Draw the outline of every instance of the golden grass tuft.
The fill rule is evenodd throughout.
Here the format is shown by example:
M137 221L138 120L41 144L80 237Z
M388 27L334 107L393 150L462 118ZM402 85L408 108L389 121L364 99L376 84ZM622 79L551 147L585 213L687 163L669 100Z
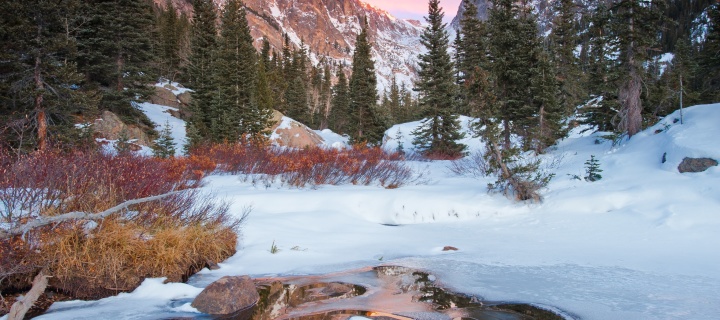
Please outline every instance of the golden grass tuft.
M79 228L74 228L65 234L59 235L55 243L51 244L48 251L55 253L51 269L54 276L51 280L51 286L78 298L85 299L92 299L133 290L146 278L167 277L169 281L177 282L184 281L191 275L205 267L208 261L218 262L226 259L235 253L237 236L234 230L220 225L213 227L198 224L186 226L168 222L150 231L144 231L144 227L131 221L122 221L118 219L106 219L89 237Z

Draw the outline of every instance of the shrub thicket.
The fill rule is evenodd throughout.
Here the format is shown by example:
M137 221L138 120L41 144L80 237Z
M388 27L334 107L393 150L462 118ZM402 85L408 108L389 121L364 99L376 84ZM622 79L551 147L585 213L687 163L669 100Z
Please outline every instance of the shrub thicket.
M368 185L376 183L387 188L398 188L413 179L413 171L402 162L403 156L396 153L388 153L377 147L356 146L350 149L343 150L316 148L294 149L268 146L257 142L234 144L223 144L198 147L191 152L191 158L196 159L192 162L206 165L216 163L218 172L246 175L248 178L267 183L277 182L294 187L309 187L326 184L331 185L349 184Z
M78 298L98 298L133 289L147 277L167 277L173 281L181 281L211 262L224 260L235 252L238 227L244 216L236 217L229 214L229 205L213 199L197 190L202 184L202 177L210 168L198 158L164 159L127 155L114 156L96 152L64 154L57 152L41 152L20 157L0 153L0 226L7 231L31 221L72 212L97 213L129 200L171 193L167 198L131 206L100 221L80 220L69 220L38 228L18 236L0 237L0 293L22 292L28 289L34 275L44 269L50 276L50 288Z

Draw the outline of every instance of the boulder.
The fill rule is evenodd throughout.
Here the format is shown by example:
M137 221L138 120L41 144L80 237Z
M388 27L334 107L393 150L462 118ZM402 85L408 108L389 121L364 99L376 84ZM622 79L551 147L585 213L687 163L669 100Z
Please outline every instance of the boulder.
M141 129L135 126L127 125L115 114L106 110L101 113L101 118L97 119L93 124L93 129L97 136L110 140L118 140L122 132L125 131L129 139L134 140L134 144L149 146L152 144L150 137Z
M458 251L459 249L455 247L451 246L445 246L442 251Z
M180 102L182 105L186 106L190 105L191 101L192 101L192 97L190 92L183 92L177 96L177 98Z
M150 100L151 103L176 108L180 108L180 103L175 95L171 90L167 88L154 86L154 93L151 95Z
M274 125L269 128L272 133L272 141L281 146L296 148L302 148L321 145L324 141L320 136L308 127L303 124L289 118L283 116L283 114L277 111L274 111L272 122Z
M215 315L230 315L245 311L250 309L257 304L260 298L254 283L248 276L226 276L212 283L199 294L192 303L192 307L203 313Z
M682 173L690 172L692 173L703 172L710 168L714 166L718 166L718 161L710 158L693 158L685 157L678 167L679 172Z

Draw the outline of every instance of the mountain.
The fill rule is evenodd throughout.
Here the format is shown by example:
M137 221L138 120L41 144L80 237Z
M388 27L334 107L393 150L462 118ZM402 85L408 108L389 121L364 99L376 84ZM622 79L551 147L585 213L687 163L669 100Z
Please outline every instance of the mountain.
M418 21L397 19L387 12L358 0L244 0L248 13L248 20L258 49L263 38L268 39L272 47L279 52L283 46L283 34L287 34L293 45L297 47L304 43L309 50L311 59L315 64L323 60L340 65L351 66L356 36L360 33L362 20L367 17L369 24L369 37L373 45L373 57L378 76L378 87L381 91L390 86L393 76L401 83L411 84L417 75L418 66L416 61L418 53L424 48L420 42L420 36L424 26ZM172 0L176 7L192 16L192 0ZM224 6L226 0L214 0L219 9ZM160 5L164 5L165 0L155 0Z
M518 0L517 3L527 2L527 5L531 6L537 15L539 30L540 34L546 34L552 27L552 22L557 13L553 8L553 0L528 0L522 1ZM483 21L487 21L489 14L489 10L492 6L492 0L472 0L478 9L478 18ZM461 1L457 14L448 27L454 30L459 30L460 20L465 11ZM575 0L578 10L590 8L595 6L598 0Z

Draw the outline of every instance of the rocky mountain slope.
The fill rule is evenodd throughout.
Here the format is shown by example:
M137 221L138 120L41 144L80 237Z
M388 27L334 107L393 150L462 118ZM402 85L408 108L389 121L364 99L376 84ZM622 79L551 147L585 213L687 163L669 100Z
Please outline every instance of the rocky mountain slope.
M423 48L420 42L420 35L423 29L420 21L403 20L395 18L387 12L358 0L245 0L253 36L256 40L256 46L260 46L263 38L268 39L272 47L279 52L283 46L283 34L287 34L292 43L298 48L303 42L310 52L312 61L317 63L323 60L350 67L355 46L355 38L360 32L364 18L368 19L370 40L373 44L373 56L378 75L378 88L382 90L388 87L394 76L399 82L410 84L417 74L417 55ZM172 0L178 9L192 15L192 0ZM221 8L227 0L215 0L216 5ZM155 0L160 5L164 4L165 0Z
M557 14L557 12L553 10L553 0L518 0L517 3L527 2L529 6L531 6L538 15L538 20L539 32L543 34L549 31L552 27L552 22ZM478 16L482 21L486 21L489 15L489 10L492 6L492 0L472 0L478 9ZM455 17L449 25L452 30L456 30L459 28L460 20L465 11L461 2ZM578 9L589 8L593 8L597 4L598 0L575 0L575 3Z

